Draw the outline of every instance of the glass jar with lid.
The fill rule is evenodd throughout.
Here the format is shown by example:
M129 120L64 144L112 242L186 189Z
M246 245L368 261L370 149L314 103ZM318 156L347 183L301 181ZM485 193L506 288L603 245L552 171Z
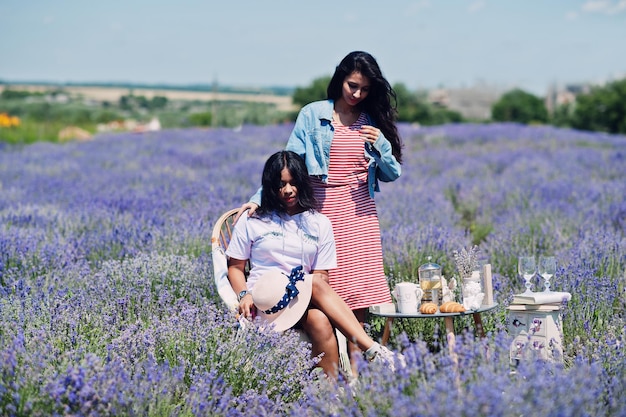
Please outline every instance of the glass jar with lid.
M423 291L423 295L422 302L432 302L439 305L441 300L441 295L442 286L441 277L442 273L441 266L431 261L431 257L429 255L427 263L420 266L418 270L419 281L420 287Z

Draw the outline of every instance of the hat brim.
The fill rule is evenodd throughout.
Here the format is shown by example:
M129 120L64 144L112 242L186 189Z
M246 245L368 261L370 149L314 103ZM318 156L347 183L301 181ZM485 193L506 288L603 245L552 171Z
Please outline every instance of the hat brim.
M300 320L309 306L312 294L312 283L313 275L309 274L304 274L304 281L297 281L296 286L300 293L291 301L287 307L273 314L266 314L261 311L257 311L257 316L263 321L272 326L275 331L281 332L291 328ZM254 290L252 290L253 297L254 299ZM259 284L258 281L255 286Z

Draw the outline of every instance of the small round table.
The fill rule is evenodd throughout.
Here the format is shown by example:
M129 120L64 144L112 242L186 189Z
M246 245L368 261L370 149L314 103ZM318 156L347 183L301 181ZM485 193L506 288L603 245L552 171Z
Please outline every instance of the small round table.
M448 343L451 350L455 342L454 325L453 321L454 317L472 314L476 332L481 338L485 336L481 315L484 312L490 311L498 307L498 302L492 305L486 306L482 306L478 309L474 310L468 310L464 312L450 313L442 313L438 312L433 314L412 313L386 312L375 308L376 306L370 307L370 314L387 318L384 328L381 341L383 345L387 345L390 335L394 318L415 319L423 319L444 318Z

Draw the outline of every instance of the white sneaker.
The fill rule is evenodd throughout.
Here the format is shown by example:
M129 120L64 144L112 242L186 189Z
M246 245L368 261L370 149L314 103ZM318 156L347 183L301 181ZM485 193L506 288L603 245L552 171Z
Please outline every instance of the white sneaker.
M406 363L403 355L399 353L395 353L390 350L384 346L381 345L379 350L378 350L370 361L371 362L378 362L387 366L391 369L392 372L395 372L396 368L396 363L402 367L406 367Z

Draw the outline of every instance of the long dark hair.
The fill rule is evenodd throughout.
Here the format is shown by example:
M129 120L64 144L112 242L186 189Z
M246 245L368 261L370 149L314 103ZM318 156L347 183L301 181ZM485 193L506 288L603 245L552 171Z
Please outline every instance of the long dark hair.
M358 106L360 110L366 112L373 120L376 125L390 142L392 146L392 152L398 162L402 163L402 149L403 145L395 124L397 115L397 100L395 91L384 77L378 63L371 54L361 51L353 51L343 58L337 67L327 88L327 99L338 100L342 94L342 86L345 78L353 72L357 71L370 80L370 89L367 96Z
M281 173L284 168L288 169L294 181L297 191L298 204L305 210L315 210L317 207L317 202L311 185L307 168L305 163L302 157L292 151L287 151L283 150L275 153L266 162L263 170L262 179L262 186L261 205L255 212L262 216L275 212L282 214L287 213L287 208L284 202L280 197L281 179Z

